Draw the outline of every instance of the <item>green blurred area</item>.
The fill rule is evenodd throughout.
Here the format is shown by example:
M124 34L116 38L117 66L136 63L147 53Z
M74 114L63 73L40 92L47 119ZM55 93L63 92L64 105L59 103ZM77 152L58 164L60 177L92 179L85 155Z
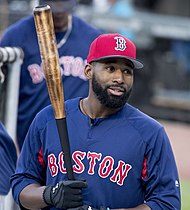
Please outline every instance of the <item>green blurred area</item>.
M181 190L182 206L182 210L190 210L190 181L182 181L181 184Z

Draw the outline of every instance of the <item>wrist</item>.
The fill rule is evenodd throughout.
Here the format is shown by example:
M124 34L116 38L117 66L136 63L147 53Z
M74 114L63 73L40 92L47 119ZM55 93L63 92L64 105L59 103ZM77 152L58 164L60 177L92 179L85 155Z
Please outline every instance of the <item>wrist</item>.
M44 203L49 206L52 206L51 195L51 191L52 187L51 186L47 186L47 188L46 186L42 194L42 198Z

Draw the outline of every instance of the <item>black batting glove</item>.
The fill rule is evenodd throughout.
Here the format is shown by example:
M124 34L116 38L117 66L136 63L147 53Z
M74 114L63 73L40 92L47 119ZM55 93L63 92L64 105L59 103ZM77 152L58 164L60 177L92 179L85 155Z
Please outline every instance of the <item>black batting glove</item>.
M82 205L84 206L80 206L76 208L71 208L68 210L111 210L108 208L104 207L100 207L99 209L91 207L92 206L86 205Z
M58 185L54 186L47 186L44 191L43 194L43 198L45 202L48 206L54 206L54 207L62 209L75 208L83 205L82 190L82 188L86 188L87 187L87 183L84 181L74 180L70 181L62 181L56 184Z

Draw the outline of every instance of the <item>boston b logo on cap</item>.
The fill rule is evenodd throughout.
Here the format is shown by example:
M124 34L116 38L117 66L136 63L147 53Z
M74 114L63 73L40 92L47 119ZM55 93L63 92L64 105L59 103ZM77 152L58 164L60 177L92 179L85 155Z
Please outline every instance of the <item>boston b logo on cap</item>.
M124 38L122 37L117 36L113 38L116 40L116 43L117 47L116 45L115 50L119 50L124 51L126 48L126 42Z
M136 48L133 42L128 39L125 37L119 34L102 34L93 41L90 47L89 53L87 58L87 62L90 63L94 61L98 61L103 60L109 58L123 58L129 60L133 63L135 69L139 69L143 67L143 65L140 61L136 59Z

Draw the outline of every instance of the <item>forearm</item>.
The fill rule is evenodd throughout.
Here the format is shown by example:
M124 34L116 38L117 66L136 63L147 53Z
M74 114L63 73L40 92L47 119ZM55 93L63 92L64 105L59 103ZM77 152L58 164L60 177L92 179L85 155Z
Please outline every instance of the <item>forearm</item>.
M45 188L45 186L41 186L37 184L30 184L22 190L19 196L19 200L21 205L26 208L29 209L40 209L45 207L48 205L44 202L43 197L43 192Z

